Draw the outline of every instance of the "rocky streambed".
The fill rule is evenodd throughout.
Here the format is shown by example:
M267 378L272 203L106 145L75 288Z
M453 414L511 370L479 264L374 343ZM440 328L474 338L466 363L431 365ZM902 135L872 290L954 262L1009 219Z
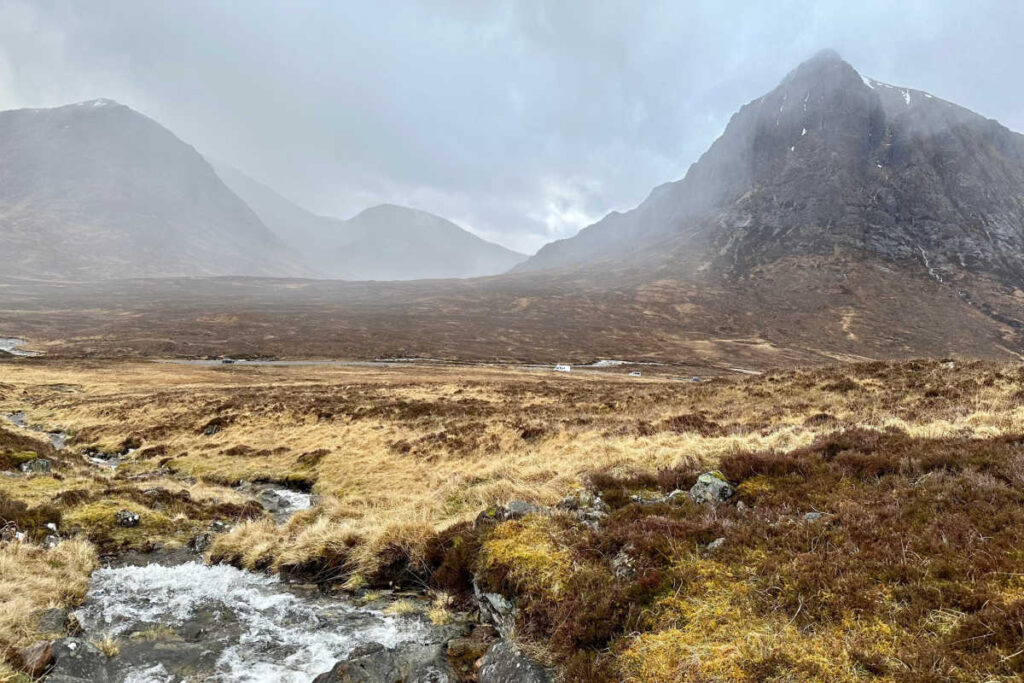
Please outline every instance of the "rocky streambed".
M115 638L119 653L109 658L97 649L92 655L94 679L137 683L194 680L268 682L306 682L327 671L358 647L373 643L392 649L404 643L427 643L440 637L435 628L423 619L386 615L380 610L361 608L346 600L322 595L313 588L287 585L275 577L250 573L226 565L209 566L193 561L170 565L156 563L103 568L95 571L86 601L75 614L84 632L81 640L99 642ZM59 659L49 681L74 681L81 663L64 667Z
M186 551L150 555L126 555L94 573L86 600L75 612L57 619L76 635L52 642L46 655L53 658L45 680L54 683L182 683L189 681L260 683L306 683L379 682L454 683L468 679L485 683L546 683L551 678L508 642L498 639L498 630L466 613L440 626L418 612L391 614L397 604L410 605L410 598L387 593L362 602L353 597L325 594L314 586L291 584L276 577L244 571L225 565L207 566ZM489 611L481 610L481 617L486 623Z

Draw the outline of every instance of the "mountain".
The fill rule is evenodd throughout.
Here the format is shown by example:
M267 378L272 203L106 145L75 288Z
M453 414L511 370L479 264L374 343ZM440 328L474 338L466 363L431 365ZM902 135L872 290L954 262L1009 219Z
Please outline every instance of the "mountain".
M217 164L217 171L226 184L252 208L265 224L302 254L315 268L331 277L350 280L406 280L432 278L462 278L500 274L508 270L527 257L479 238L451 222L427 212L391 205L374 206L347 220L316 215L286 199L269 187L226 165Z
M503 273L525 259L523 255L477 237L445 219L420 210L386 204L366 209L348 221L352 241L334 250L332 255L336 260L338 271L347 274L347 279L372 280L401 280L435 278L468 278Z
M298 256L268 229L250 209L226 187L202 156L156 122L125 106L103 99L50 109L28 109L0 112L0 268L7 276L67 279L223 275L297 276L311 273Z
M833 51L823 51L794 70L772 92L745 105L731 119L722 135L679 181L659 186L636 210L611 214L572 238L548 245L518 269L532 271L631 259L669 264L677 275L714 273L736 278L784 258L857 251L892 263L918 264L939 282L979 273L1014 287L1024 284L1024 137L964 108L918 90L893 86L863 77Z

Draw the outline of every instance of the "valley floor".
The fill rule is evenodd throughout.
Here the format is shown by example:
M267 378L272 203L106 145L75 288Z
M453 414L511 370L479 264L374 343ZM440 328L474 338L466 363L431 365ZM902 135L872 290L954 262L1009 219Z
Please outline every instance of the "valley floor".
M1024 369L1017 365L962 361L877 362L687 382L651 375L573 374L476 367L213 366L27 359L0 362L0 412L17 418L0 424L0 515L8 523L0 550L0 641L13 679L22 647L52 634L40 620L40 609L79 604L101 556L204 545L206 561L318 583L372 599L380 588L414 588L432 597L408 608L432 613L432 620L475 609L474 592L503 594L516 610L497 624L502 635L569 680L690 681L721 680L1015 680L1024 673ZM312 493L312 506L281 520L259 503L261 485ZM702 472L732 487L722 503L694 502L687 493ZM126 510L140 516L136 526L120 525L117 514Z

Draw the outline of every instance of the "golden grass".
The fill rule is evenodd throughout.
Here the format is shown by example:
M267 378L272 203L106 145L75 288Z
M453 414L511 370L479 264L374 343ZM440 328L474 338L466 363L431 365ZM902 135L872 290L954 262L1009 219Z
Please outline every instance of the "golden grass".
M98 566L96 551L92 545L83 540L67 540L48 551L29 543L11 542L0 545L0 604L4 605L0 613L0 645L7 652L27 645L39 637L35 613L42 609L75 605L83 599L87 590L89 574Z
M335 581L354 591L367 587L387 557L399 555L413 565L426 562L430 544L445 529L473 520L480 511L516 498L548 506L584 486L595 473L622 476L677 467L711 469L730 455L749 452L789 453L811 445L818 437L855 428L880 432L897 430L912 438L989 438L1024 433L1023 374L1015 365L921 361L780 372L694 384L646 373L642 380L611 374L560 376L498 368L401 368L287 367L230 369L138 363L75 365L41 363L0 365L0 411L25 410L31 422L76 435L59 465L60 477L4 477L0 491L31 506L52 503L58 493L70 489L117 492L63 509L62 533L78 525L90 537L105 536L122 545L138 546L150 538L183 543L209 520L186 520L144 504L129 492L156 488L206 504L245 504L250 495L230 487L238 481L268 480L311 486L319 504L282 525L267 518L239 522L231 533L216 536L207 557L254 569L327 568L318 578ZM677 598L666 597L651 608L643 632L619 644L621 669L631 681L731 679L741 662L783 657L804 681L855 679L854 665L831 655L853 648L843 640L853 631L872 652L884 653L897 635L871 620L801 631L786 614L767 617L753 611L744 575L679 551L696 588ZM561 598L574 568L565 547L566 525L556 516L533 516L496 527L479 550L482 565L505 568L509 580L527 592ZM94 468L75 454L86 446L119 452L128 440L137 448L117 474ZM955 629L961 618L955 611L937 609L929 622L936 633ZM754 476L740 483L741 495L753 499L773 493L765 479ZM135 530L115 527L112 515L122 507L139 512L144 522ZM450 618L451 602L438 601L423 610L439 624ZM24 641L31 627L14 621L0 630Z
M243 479L311 483L322 504L284 528L268 523L242 523L230 538L218 539L214 556L234 558L246 566L295 565L324 553L347 554L350 568L371 573L381 547L398 544L415 555L434 532L474 517L480 510L515 498L549 505L580 486L591 472L625 473L676 466L684 461L712 465L725 454L749 450L788 451L808 445L818 434L850 424L876 429L899 428L914 436L975 435L981 437L1024 430L1024 407L1011 398L1019 385L1010 375L965 389L951 408L923 410L926 389L869 373L849 379L843 372L811 370L691 385L648 374L642 381L609 374L561 376L496 368L415 368L275 367L231 369L145 363L80 365L5 364L0 379L12 389L0 394L0 410L25 410L30 421L77 434L76 445L117 451L129 436L141 443L122 471L146 475L163 462L174 474L144 484L189 492L193 499L242 503L246 497L224 486ZM16 498L39 504L73 483L40 478L1 483ZM932 363L920 371L921 380L934 385L957 380L962 368ZM668 419L700 413L717 427L692 430L665 428ZM79 474L83 485L113 475L93 469ZM805 424L815 415L828 415L831 423ZM204 434L203 427L219 419L215 434ZM536 439L522 436L531 427L541 428ZM304 464L300 456L317 452L322 454Z

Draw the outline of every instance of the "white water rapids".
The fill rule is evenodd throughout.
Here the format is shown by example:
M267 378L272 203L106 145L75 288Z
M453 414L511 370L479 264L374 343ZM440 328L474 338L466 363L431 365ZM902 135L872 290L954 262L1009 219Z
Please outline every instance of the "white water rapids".
M175 634L163 647L133 654L123 644L115 680L136 683L168 683L183 680L178 671L196 671L195 660L205 658L205 664L200 664L202 680L260 683L306 682L330 668L360 643L377 642L388 648L421 637L426 627L413 619L394 617L315 595L301 598L276 578L243 571L227 566L206 566L192 562L175 566L150 565L97 569L85 603L78 614L89 638L98 639L108 634L133 647L132 633L171 629Z

